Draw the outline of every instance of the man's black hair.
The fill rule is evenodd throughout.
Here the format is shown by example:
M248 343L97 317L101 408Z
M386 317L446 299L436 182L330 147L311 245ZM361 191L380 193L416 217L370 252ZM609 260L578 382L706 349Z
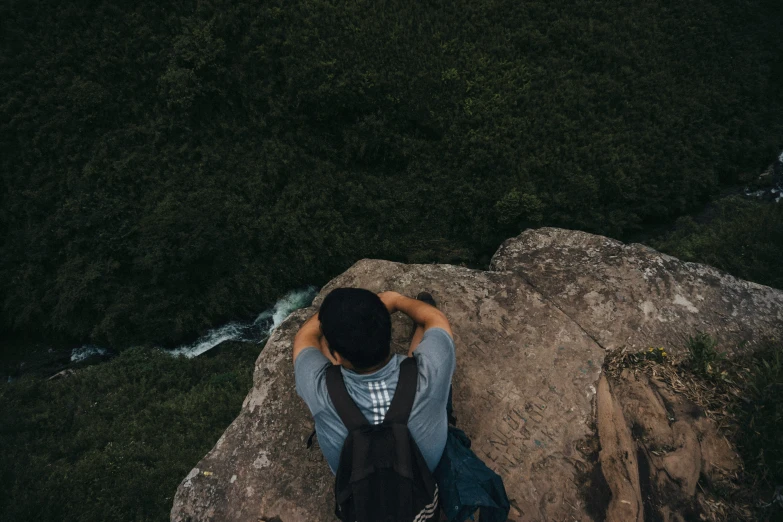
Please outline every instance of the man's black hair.
M385 361L390 355L391 325L391 317L386 307L376 294L368 290L357 288L338 288L331 291L324 300L319 311L319 318L322 332L328 343L330 351L338 353L344 358L358 371L372 369Z

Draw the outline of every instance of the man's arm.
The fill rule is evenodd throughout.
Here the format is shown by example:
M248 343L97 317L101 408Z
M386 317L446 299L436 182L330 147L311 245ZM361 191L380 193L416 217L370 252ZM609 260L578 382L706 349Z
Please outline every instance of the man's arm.
M389 291L378 294L386 306L390 314L400 311L411 317L415 323L422 325L425 331L430 328L436 327L445 330L453 339L453 336L448 319L440 310L422 301L406 297L396 292Z
M320 323L317 312L303 323L296 335L294 340L293 351L293 359L295 363L297 356L306 348L314 347L320 350L333 364L337 364L329 351L322 334L320 327Z

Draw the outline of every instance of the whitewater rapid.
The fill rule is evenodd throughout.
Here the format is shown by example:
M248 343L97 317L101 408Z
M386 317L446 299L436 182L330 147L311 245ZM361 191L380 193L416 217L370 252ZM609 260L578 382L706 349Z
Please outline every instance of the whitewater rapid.
M309 286L304 288L291 291L277 301L273 307L264 311L251 321L243 322L234 321L220 327L211 330L191 344L181 346L171 350L163 350L170 355L193 358L206 352L226 341L233 341L250 342L259 344L265 341L290 313L311 304L317 292L317 287ZM93 356L107 354L110 350L94 345L85 345L73 350L71 354L71 362L78 362Z
M760 180L769 175L771 175L772 186L763 189L752 191L746 188L744 192L745 196L748 197L772 201L779 203L783 198L783 152L781 152L777 159L758 179Z
M85 345L79 348L73 349L70 360L73 362L78 362L89 358L93 356L100 355L105 355L109 353L107 349L94 345Z

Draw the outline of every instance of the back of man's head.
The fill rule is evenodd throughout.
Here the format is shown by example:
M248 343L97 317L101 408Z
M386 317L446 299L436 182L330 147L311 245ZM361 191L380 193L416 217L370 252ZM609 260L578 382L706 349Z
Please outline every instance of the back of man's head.
M385 361L390 354L391 322L390 314L381 299L373 292L358 288L338 288L331 291L324 300L319 311L319 318L322 332L328 343L331 351L336 352L350 363L358 371L374 368Z

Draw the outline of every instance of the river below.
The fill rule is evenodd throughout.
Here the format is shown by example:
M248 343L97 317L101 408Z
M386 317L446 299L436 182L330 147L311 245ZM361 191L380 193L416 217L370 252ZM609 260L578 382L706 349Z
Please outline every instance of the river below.
M228 341L262 344L290 313L301 308L309 306L317 293L315 285L290 291L272 306L259 314L255 319L247 321L233 321L208 331L194 342L171 349L159 348L172 356L191 358L207 353L223 343ZM25 373L35 373L43 376L56 374L72 367L87 364L95 364L111 359L117 352L111 348L92 344L88 344L73 348L52 348L35 350L27 356L8 364L4 364L3 372L7 382L12 382Z

